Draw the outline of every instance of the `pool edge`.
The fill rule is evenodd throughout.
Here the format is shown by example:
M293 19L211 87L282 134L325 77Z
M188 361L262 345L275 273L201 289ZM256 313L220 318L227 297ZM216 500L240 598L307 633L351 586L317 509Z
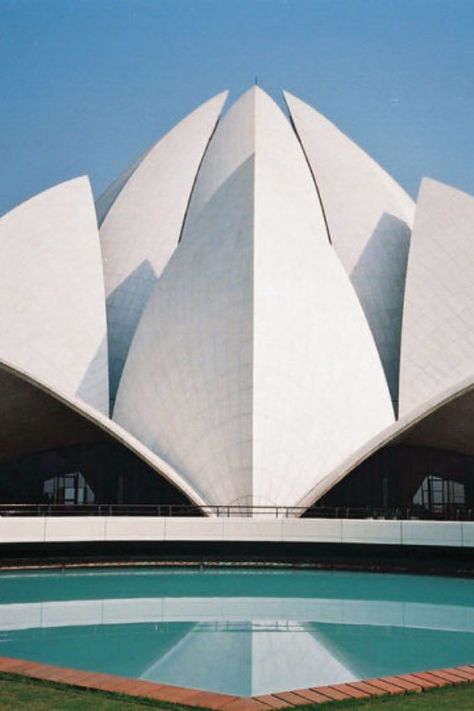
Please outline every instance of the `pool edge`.
M410 693L420 693L436 688L474 682L474 664L367 679L353 682L285 691L278 691L263 695L247 697L157 683L133 678L83 671L25 660L8 657L0 657L0 672L61 684L71 687L122 694L131 697L140 697L188 706L230 711L254 711L274 708L294 707L310 704L322 704L327 702L355 700Z
M42 543L0 543L0 570L54 568L133 567L194 567L299 568L321 570L344 570L358 572L401 573L474 578L474 565L471 548L411 545L402 546L365 543L344 543L272 542L172 541L160 542L144 541L87 542L68 542Z

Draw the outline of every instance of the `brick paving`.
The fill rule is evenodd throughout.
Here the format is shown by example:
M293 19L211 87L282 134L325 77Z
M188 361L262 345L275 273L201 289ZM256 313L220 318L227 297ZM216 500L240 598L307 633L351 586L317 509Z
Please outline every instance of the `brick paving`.
M311 703L316 704L353 699L363 699L382 696L417 692L421 693L430 689L465 683L474 682L474 665L465 665L443 669L417 672L331 685L284 691L250 697L242 697L169 685L99 673L87 672L24 660L4 657L0 657L0 671L43 680L58 682L72 687L115 692L132 696L161 700L192 707L199 707L229 711L261 711L299 706Z

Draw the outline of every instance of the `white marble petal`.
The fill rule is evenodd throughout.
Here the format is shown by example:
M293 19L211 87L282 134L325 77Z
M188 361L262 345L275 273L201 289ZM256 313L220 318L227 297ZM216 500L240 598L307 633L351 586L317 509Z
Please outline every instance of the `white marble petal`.
M58 185L34 197L5 215L0 221L0 358L14 363L17 367L26 369L54 389L58 388L108 414L108 374L105 301L100 246L93 200L88 179L81 177Z
M400 334L407 258L414 210L413 201L395 181L368 155L322 115L299 99L286 92L285 97L296 132L300 139L312 171L326 217L330 239L358 295L374 337L384 367L395 408L397 404L399 369Z
M255 86L236 103L218 127L205 156L192 197L181 243L154 289L137 330L119 388L114 418L186 477L203 498L221 504L239 502L293 505L310 487L393 420L393 411L383 369L370 331L356 295L326 235L324 221L309 170L299 144L284 115L267 95Z
M210 99L180 122L116 180L97 202L97 209L104 262L104 275L106 291L110 362L110 392L112 406L132 337L152 289L177 245L196 174L226 98L227 91Z
M423 179L419 194L409 256L403 321L400 380L400 413L405 414L474 374L474 198L454 188L430 179Z
M253 157L253 96L249 94L232 108L218 126L202 164L189 209L182 240L155 288L138 327L123 374L116 401L114 419L156 452L168 452L176 467L197 489L202 497L212 502L231 502L251 489L252 463L252 314L253 274L252 268L254 164Z

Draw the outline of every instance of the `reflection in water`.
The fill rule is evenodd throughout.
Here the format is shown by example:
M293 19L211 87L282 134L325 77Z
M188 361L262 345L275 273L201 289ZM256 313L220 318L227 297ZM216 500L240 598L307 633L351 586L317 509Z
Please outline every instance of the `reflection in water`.
M295 622L281 621L275 622L262 620L257 622L247 622L239 624L209 624L201 623L195 626L177 646L160 658L143 673L143 678L154 681L165 680L172 684L182 684L182 666L187 669L186 682L188 686L238 692L242 695L265 693L271 690L296 688L356 679L353 673L337 660L337 656L320 644L316 634Z
M474 581L425 577L314 572L144 571L100 572L89 573L0 575L0 655L31 659L49 663L146 679L160 682L246 695L347 681L401 672L471 663L474 657Z

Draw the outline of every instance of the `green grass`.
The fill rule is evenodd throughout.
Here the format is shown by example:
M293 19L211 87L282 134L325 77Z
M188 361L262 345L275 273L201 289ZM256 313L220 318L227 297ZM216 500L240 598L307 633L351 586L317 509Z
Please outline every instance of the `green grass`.
M179 710L188 708L155 700L137 699L118 694L105 692L70 688L61 684L33 679L12 674L0 673L0 711L22 710L35 711L48 711L52 710L71 711L129 711L140 708L155 708ZM453 687L448 687L418 694L411 694L394 697L381 697L363 701L330 702L326 705L307 705L300 707L302 711L317 710L321 708L335 708L345 711L349 709L377 709L381 711L465 711L474 709L474 684L469 683Z
M336 702L334 704L310 705L298 708L304 711L331 708L335 707L341 711L346 711L350 709L376 709L380 711L442 711L446 710L453 711L474 711L474 684L467 683L452 687L445 687L421 693L412 693L399 696L391 696L377 697L368 700Z
M71 711L131 711L138 708L155 708L179 710L189 708L156 700L135 699L124 695L106 692L72 688L58 683L38 680L7 673L0 673L0 711L8 711L25 710L32 711L48 711L52 710Z

